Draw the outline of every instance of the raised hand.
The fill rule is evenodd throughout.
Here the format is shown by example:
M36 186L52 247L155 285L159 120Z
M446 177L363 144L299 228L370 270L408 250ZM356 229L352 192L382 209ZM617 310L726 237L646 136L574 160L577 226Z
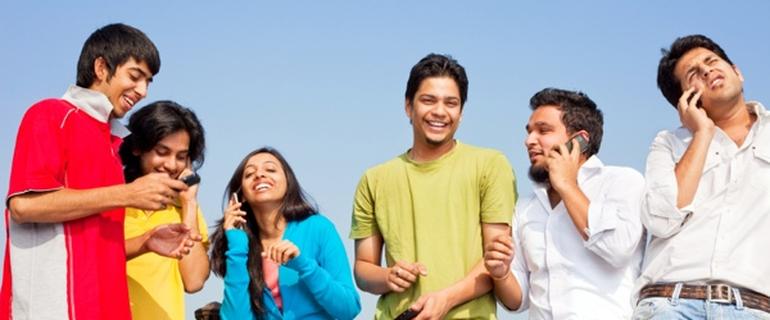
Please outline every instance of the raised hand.
M228 203L228 207L225 209L224 216L223 226L224 230L228 230L239 227L242 225L246 224L246 212L241 210L242 202L239 202L236 193L233 194Z
M699 107L698 102L701 96L702 90L695 86L691 86L688 90L684 91L679 100L677 107L681 122L692 134L703 131L713 133L715 126L714 122L708 116L706 112L703 108Z
M427 276L427 269L422 263L411 263L404 261L397 261L396 264L388 268L387 277L387 286L392 291L399 292L403 292L410 287L417 280L418 276Z
M563 144L558 145L552 150L545 151L546 159L546 164L549 175L549 179L551 186L558 191L570 185L577 186L577 175L580 165L580 150L578 141L573 137L572 142L574 147L570 150Z
M196 185L188 186L187 190L180 190L179 195L180 202L195 201L197 200L197 193L199 184L194 184ZM194 173L190 168L189 164L188 166L179 176L179 180Z

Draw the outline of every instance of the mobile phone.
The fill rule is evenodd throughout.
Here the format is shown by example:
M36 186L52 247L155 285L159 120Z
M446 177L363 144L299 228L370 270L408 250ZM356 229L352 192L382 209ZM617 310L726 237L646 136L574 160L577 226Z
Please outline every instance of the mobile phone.
M702 103L702 99L701 101L700 96L696 102L696 107L700 109L703 108ZM690 97L689 96L688 102L691 102L692 98L693 100L696 93L697 94L698 91L694 91Z
M411 309L408 309L395 318L395 320L409 320L415 318L418 314L418 312Z
M580 152L583 153L587 152L588 148L588 144L587 141L582 134L579 134L572 138L566 143L566 146L569 152L571 152L573 148L573 139L577 140L580 147Z
M181 179L181 181L185 183L188 186L192 186L196 184L200 183L201 179L199 175L197 173L193 172L192 174L188 175Z

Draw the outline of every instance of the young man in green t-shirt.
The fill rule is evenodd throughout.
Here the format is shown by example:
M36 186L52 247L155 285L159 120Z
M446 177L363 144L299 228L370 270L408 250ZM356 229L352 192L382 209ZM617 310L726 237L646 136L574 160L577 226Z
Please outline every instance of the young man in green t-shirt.
M362 290L380 295L375 316L379 319L393 319L405 312L416 314L416 319L496 319L495 300L491 293L492 282L482 263L483 245L498 235L509 234L516 194L513 171L504 155L497 151L466 145L454 139L466 100L468 83L464 68L449 56L429 54L412 68L405 93L405 110L413 128L413 144L409 150L393 159L367 170L359 183L355 196L350 237L356 240L355 280ZM383 246L385 250L386 265L380 264Z

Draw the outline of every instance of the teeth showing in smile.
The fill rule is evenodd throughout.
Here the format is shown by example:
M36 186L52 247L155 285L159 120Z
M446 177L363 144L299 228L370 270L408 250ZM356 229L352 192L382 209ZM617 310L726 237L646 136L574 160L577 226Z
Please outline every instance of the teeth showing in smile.
M717 78L713 80L710 84L710 85L712 88L722 83L722 78Z
M133 106L135 103L136 102L131 99L127 97L124 97L124 100L130 105L128 106Z
M447 123L435 121L428 121L428 124L433 127L438 127L442 128L447 126Z
M261 191L266 190L270 188L270 185L266 183L261 183L257 185L256 189L257 191Z

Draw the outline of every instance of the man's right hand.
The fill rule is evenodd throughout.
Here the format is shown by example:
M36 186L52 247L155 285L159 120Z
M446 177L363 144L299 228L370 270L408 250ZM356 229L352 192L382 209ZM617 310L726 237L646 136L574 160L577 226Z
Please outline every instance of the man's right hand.
M499 235L492 240L492 242L487 244L484 251L484 263L485 267L493 279L505 279L510 273L510 265L513 258L514 251L512 237L509 235Z
M703 91L692 85L688 90L684 91L679 100L677 108L680 118L681 123L694 135L696 132L713 133L715 128L713 120L709 118L705 110L697 105L700 99Z
M411 263L403 261L399 261L393 266L387 268L387 285L390 290L396 292L403 292L410 287L417 280L418 276L427 276L427 269L422 263Z
M169 204L173 204L179 196L179 192L188 189L188 186L183 182L177 179L173 179L164 173L150 173L135 180L131 183L127 185L129 189L126 195L128 206L144 210L159 210L163 209Z

